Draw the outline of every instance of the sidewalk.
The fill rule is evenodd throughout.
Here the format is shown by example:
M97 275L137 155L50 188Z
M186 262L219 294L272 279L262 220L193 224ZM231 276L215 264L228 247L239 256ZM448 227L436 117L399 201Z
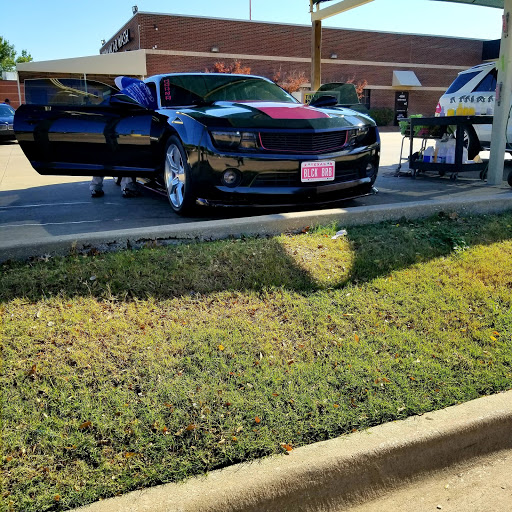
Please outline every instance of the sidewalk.
M0 221L0 262L9 259L23 259L44 254L69 254L70 249L77 250L93 246L99 250L112 250L140 246L153 239L163 244L183 240L209 240L244 235L264 236L300 230L307 226L337 222L346 226L407 218L411 219L433 215L442 211L465 213L496 213L512 207L512 188L505 182L498 186L491 186L480 180L477 173L465 172L455 181L435 176L423 176L413 179L406 175L396 176L402 139L399 132L384 132L382 136L381 165L376 185L380 193L343 203L341 208L287 212L264 215L265 209L246 217L245 210L228 209L205 212L210 218L180 218L172 213L166 199L148 193L130 203L130 214L126 213L126 200L120 199L120 192L110 179L107 185L106 200L90 200L87 181L79 177L39 176L30 166L17 144L0 146ZM406 174L407 166L406 162L401 168Z

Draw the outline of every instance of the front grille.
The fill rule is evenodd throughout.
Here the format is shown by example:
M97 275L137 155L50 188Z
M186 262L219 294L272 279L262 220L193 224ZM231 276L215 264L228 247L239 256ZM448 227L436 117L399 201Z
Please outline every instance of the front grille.
M349 140L349 130L335 131L309 133L269 132L260 132L260 143L263 148L270 151L300 154L318 154L329 153L339 151L344 148Z
M360 179L359 168L348 168L338 163L336 165L335 177L334 181L318 182L301 182L300 175L300 171L276 172L269 171L267 172L262 172L257 175L251 185L253 187L309 187L314 188L322 185L323 184L329 184L353 181Z

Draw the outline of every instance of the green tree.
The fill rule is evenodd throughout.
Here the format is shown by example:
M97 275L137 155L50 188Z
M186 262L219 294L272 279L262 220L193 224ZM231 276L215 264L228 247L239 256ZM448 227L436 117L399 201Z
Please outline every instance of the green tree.
M22 50L21 55L16 58L16 51L14 45L11 45L7 40L0 36L0 71L11 71L15 70L16 63L23 62L29 62L33 60L32 56L26 50Z

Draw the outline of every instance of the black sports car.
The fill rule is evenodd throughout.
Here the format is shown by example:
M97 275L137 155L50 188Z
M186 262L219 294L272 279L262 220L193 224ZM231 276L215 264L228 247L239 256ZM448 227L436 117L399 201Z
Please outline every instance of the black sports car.
M258 76L203 73L161 75L150 77L144 82L124 77L116 80L117 89L97 82L69 79L38 79L25 82L27 103L16 111L14 127L20 146L39 174L136 176L164 189L174 210L182 215L198 204L225 205L294 205L308 203L326 203L371 193L379 167L380 141L375 122L366 115L347 109L330 109L337 102L334 98L322 97L313 105L303 105L270 80Z

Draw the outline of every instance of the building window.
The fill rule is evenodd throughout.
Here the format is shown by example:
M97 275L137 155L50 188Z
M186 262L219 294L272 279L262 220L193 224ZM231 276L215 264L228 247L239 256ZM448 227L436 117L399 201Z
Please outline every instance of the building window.
M363 95L361 99L360 100L363 105L368 109L372 108L371 107L371 90L365 88L363 91Z

